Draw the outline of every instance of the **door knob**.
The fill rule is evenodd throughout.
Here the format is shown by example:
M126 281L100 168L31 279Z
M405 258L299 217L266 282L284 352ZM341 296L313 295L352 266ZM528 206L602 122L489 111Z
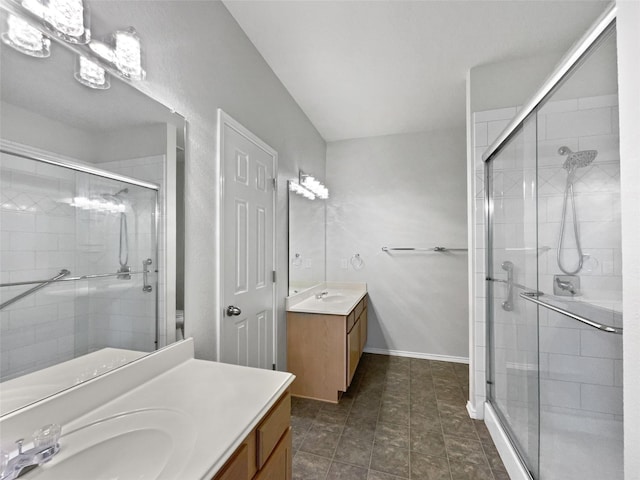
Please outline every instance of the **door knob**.
M227 316L237 316L241 314L241 309L235 306L231 305L229 306L228 306L226 310Z

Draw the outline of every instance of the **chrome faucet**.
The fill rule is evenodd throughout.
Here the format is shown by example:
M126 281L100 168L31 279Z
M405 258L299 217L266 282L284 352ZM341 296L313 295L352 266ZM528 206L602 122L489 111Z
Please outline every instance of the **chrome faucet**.
M50 424L45 426L33 433L33 439L34 447L23 452L23 445L24 439L20 439L16 441L18 448L17 454L12 458L8 459L4 453L2 455L2 469L0 472L0 480L13 480L28 472L34 468L47 462L59 451L60 447L58 442L61 431L60 425L54 424Z
M317 299L322 299L328 296L329 294L330 293L326 290L320 293L316 294L315 297Z

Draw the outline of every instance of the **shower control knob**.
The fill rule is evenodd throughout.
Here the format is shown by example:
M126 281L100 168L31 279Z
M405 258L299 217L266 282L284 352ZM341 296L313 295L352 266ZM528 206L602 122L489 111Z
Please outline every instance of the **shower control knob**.
M241 313L241 309L235 306L230 305L230 306L227 307L226 312L227 316L239 316Z

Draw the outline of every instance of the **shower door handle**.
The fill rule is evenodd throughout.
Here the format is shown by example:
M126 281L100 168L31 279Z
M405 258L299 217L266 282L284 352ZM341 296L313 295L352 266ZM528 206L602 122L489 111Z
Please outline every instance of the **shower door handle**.
M142 261L143 271L143 289L142 287L143 292L151 292L153 289L151 285L150 285L148 281L149 267L152 263L152 262L151 258L148 258Z
M513 276L514 264L510 261L504 261L500 267L507 272L507 296L506 300L502 302L502 306L503 310L508 311L512 311L514 307L513 306L513 287L514 283L513 280Z

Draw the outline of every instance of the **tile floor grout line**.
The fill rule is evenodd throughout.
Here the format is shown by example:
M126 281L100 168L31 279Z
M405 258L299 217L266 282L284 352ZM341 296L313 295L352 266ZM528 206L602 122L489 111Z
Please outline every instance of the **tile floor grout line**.
M448 450L444 432L444 426L442 421L442 417L438 403L438 395L436 387L434 383L434 394L436 398L436 408L440 422L440 426L442 433L443 437L443 441L445 445L445 456L446 456L449 473L449 478L452 480L453 478L451 470L451 463ZM433 379L433 371L431 370L432 381Z

